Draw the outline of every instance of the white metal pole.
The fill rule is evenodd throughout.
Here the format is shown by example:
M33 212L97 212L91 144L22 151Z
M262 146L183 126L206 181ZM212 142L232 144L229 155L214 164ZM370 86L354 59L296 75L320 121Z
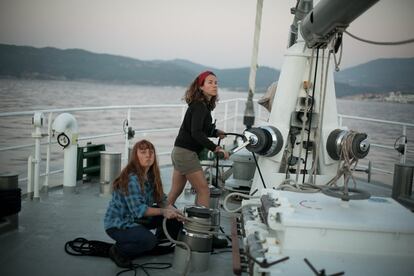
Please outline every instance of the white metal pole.
M406 127L407 126L403 125L402 135L404 136L404 151L402 155L401 160L402 164L405 164L406 162L407 149L408 145L406 142L407 140L406 131Z
M56 117L52 125L52 129L63 134L68 138L67 143L64 147L64 177L63 181L64 193L71 192L69 193L74 193L76 189L76 183L77 161L77 155L78 129L78 125L75 117L68 113L62 113ZM66 140L64 138L62 142Z
M239 100L236 100L235 104L235 108L234 119L233 132L236 133L237 131L237 127L238 111L238 104Z
M259 42L261 27L262 10L263 6L263 0L257 0L256 14L254 35L251 61L249 79L249 89L248 94L244 116L244 123L248 128L254 124L254 117L253 97L255 93L256 72L258 67L257 61L258 59Z
M41 159L40 152L40 141L41 137L35 137L35 147L34 166L34 194L33 198L35 199L39 199L39 191L40 173L40 157ZM36 134L38 131L38 127L36 127Z
M224 129L225 133L227 131L227 127L228 113L228 102L225 103L225 107L224 122Z
M33 186L33 158L31 154L28 158L27 165L27 194L28 194L30 198L32 198Z
M35 113L32 118L32 123L34 127L34 131L31 136L35 139L35 148L34 161L33 159L34 165L34 194L33 198L36 199L34 200L39 199L39 193L40 173L41 151L41 141L42 135L41 128L43 124L43 114L40 112L35 112Z
M49 182L50 164L51 144L52 128L52 118L53 112L50 112L48 118L48 138L47 142L48 142L46 150L46 166L44 183L44 187L46 192L47 192L49 186Z
M129 160L128 155L129 157L129 147L128 130L128 126L132 125L131 124L131 108L128 108L127 115L127 123L125 133L125 141L124 156L122 159L122 167L126 166Z

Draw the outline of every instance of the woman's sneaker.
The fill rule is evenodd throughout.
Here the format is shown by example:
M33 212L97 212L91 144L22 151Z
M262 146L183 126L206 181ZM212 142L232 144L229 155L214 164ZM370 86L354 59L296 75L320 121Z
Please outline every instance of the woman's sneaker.
M123 268L130 268L132 265L132 263L130 259L126 256L122 254L116 246L117 245L112 245L110 249L109 250L109 257L110 257L112 261L114 261L117 266Z

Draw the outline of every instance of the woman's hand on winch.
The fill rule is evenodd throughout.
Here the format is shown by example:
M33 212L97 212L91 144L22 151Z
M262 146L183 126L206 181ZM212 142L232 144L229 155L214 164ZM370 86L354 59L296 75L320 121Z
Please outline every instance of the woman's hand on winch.
M229 159L230 154L222 148L219 146L217 146L214 152L220 159L225 159L225 160Z
M176 219L180 221L184 221L185 219L185 217L181 211L171 205L169 205L165 208L161 208L161 213L165 219Z

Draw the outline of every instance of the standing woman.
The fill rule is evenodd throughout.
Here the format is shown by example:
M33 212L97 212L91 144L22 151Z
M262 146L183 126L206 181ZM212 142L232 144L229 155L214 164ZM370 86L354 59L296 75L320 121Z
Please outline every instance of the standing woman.
M156 245L159 237L163 236L161 224L163 218L167 218L167 228L171 236L175 239L183 224L173 219L184 219L179 211L171 206L167 206L161 180L160 173L153 144L146 140L141 140L134 145L131 154L131 159L118 177L114 180L112 197L105 215L104 222L104 226L107 234L116 241L116 244L110 248L109 255L112 260L120 267L131 267L131 260L139 256L144 252L152 250ZM157 231L155 235L149 230L157 227ZM159 207L153 207L154 203Z
M199 74L187 90L184 97L188 105L188 108L176 139L173 150L171 155L174 168L172 180L172 186L168 196L168 203L173 204L182 192L188 179L197 194L197 205L209 207L210 192L206 178L204 174L197 155L205 148L217 153L224 152L224 158L228 159L229 155L227 151L223 150L220 146L216 146L208 137L217 137L224 138L225 134L223 131L216 129L212 122L211 111L216 107L218 87L216 75L210 71L206 71Z

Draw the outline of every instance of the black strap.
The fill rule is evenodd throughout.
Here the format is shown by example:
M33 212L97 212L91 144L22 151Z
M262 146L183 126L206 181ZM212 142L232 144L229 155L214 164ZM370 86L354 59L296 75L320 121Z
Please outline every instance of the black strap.
M65 247L65 252L71 255L78 256L90 256L109 257L109 249L114 244L96 240L88 240L84 238L80 237L70 241L66 242Z

